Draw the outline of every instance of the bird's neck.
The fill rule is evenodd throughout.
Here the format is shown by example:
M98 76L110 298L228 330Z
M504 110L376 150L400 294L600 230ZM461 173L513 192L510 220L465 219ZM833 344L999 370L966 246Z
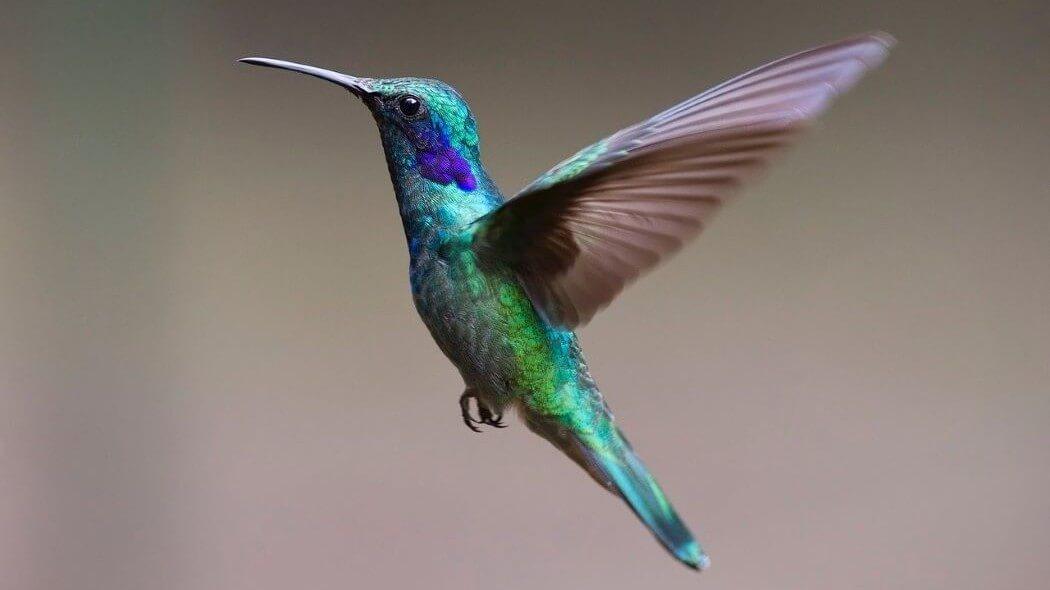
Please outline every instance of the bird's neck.
M452 152L420 156L413 147L396 135L384 134L383 142L390 174L410 251L413 256L435 238L455 232L487 213L499 207L503 200L501 193L482 166L477 147L451 146ZM451 165L458 174L445 173ZM448 158L458 157L461 161L447 162ZM436 163L430 160L433 156L439 159Z

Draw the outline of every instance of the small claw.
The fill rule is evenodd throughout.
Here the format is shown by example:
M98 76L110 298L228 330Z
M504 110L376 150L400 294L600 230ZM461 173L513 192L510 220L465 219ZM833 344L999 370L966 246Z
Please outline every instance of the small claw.
M468 413L464 413L462 417L465 425L470 429L475 432L481 433L481 429L474 425L476 424L480 424L480 422L472 418Z
M493 415L486 406L481 403L476 394L472 393L469 390L461 396L459 401L463 420L466 426L471 430L477 433L483 432L478 426L487 425L503 428L505 427L500 421L501 415L497 416L493 421ZM473 398L477 408L478 418L474 418L471 413L470 402Z
M463 420L466 425L473 431L479 433L483 431L475 425L485 425L497 428L506 428L507 426L502 420L502 414L493 414L489 408L480 402L477 396L469 390L461 396L459 401ZM477 408L478 418L474 418L471 413L470 401L473 397Z
M482 423L472 417L470 411L470 402L471 396L464 392L459 401L461 410L461 415L465 425L471 430L479 434L482 431L474 425Z

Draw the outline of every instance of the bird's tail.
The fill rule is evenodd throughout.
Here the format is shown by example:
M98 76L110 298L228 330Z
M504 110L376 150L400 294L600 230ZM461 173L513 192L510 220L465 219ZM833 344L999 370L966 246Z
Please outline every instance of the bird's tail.
M700 570L707 569L711 561L665 496L663 491L622 434L614 425L608 425L612 430L612 437L596 437L581 435L561 429L556 433L530 421L529 426L560 448L580 465L599 483L623 499L663 546L676 558L689 567Z

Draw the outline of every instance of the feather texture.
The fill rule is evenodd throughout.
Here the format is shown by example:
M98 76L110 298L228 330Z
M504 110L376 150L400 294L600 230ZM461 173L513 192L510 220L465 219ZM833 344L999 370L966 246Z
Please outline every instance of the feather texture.
M514 198L473 224L474 246L481 260L510 266L521 279L535 306L553 323L570 328L586 323L630 282L671 255L703 229L714 213L766 166L772 155L792 142L800 130L827 108L833 98L856 83L866 71L882 63L894 41L886 34L869 34L808 50L767 64L726 82L586 148L537 179Z

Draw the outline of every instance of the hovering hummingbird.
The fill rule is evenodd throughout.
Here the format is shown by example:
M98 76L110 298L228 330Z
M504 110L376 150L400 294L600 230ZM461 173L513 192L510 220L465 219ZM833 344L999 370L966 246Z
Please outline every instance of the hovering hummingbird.
M504 427L504 412L516 408L528 428L568 455L600 484L622 498L672 556L694 569L705 569L711 562L620 430L589 370L574 330L613 300L627 284L668 257L703 229L716 211L829 106L830 101L883 61L894 42L891 36L879 32L851 38L782 58L732 79L577 152L506 201L481 162L476 122L461 94L442 81L420 78L363 78L291 62L255 57L241 59L245 63L302 72L340 85L367 105L377 123L409 248L411 293L419 314L442 351L460 371L466 387L458 401L464 423L478 433L479 426Z

